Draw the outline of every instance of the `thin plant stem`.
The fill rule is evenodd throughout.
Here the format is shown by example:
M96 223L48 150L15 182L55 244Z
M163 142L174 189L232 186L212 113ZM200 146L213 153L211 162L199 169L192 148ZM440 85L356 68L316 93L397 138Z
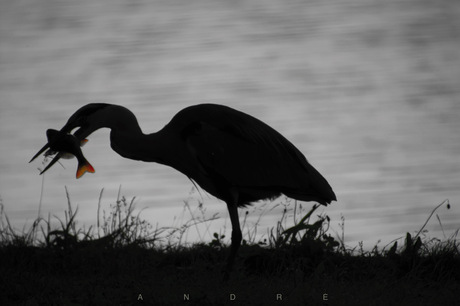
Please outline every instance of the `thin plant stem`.
M447 202L447 205L450 205L448 199L446 199L434 208L429 216L422 227L418 232L414 238L414 241L418 238L420 234L425 227L432 216L437 209L443 205L443 204Z
M100 238L99 228L100 230L100 212L101 204L104 188L102 188L100 194L98 202L97 215L97 227L98 235Z

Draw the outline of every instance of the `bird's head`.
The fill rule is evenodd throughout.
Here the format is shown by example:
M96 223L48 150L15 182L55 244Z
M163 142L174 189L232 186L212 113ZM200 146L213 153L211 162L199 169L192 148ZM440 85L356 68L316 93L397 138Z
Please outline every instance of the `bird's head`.
M77 128L80 128L72 135L79 141L83 141L89 135L96 130L103 127L109 127L108 120L113 118L111 114L117 106L109 104L97 103L92 103L84 106L77 110L68 120L62 129L53 135L53 137L48 137L48 141L29 162L31 162L48 149L52 149L59 146L59 142L63 141L71 132ZM62 156L64 152L59 152L41 173L42 174L58 161Z

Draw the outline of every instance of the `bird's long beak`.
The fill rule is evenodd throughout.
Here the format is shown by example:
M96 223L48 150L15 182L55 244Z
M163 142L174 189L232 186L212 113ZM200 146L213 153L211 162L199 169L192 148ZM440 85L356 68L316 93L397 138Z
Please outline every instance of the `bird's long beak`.
M40 175L44 173L56 163L61 158L64 153L60 152L53 158L53 159L45 168L45 169L40 172Z
M46 150L50 147L50 145L48 142L43 148L38 151L29 162L30 163L34 160L39 156Z
M50 148L53 143L53 142L57 141L60 137L54 137L53 140L50 140L50 138L47 133L48 138L48 142L37 152L29 162L29 163L36 159L39 156L49 148ZM47 171L50 168L63 156L63 152L59 152L53 159L45 168L45 169L40 172L40 175ZM61 135L65 133L63 130L59 131L59 132Z

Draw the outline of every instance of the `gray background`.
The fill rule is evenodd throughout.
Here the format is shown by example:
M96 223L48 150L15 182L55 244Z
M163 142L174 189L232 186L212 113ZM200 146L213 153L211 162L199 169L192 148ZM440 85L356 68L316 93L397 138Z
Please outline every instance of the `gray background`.
M352 246L362 239L369 249L380 239L386 242L420 228L433 207L448 197L453 207L437 210L447 237L460 227L460 49L460 2L453 0L426 1L422 0L374 1L359 0L301 1L284 0L218 1L129 1L1 0L0 6L0 195L5 209L15 227L20 229L36 217L43 179L42 214L63 217L63 210L67 207L64 186L68 187L72 202L79 207L79 223L86 225L95 224L97 203L101 188L105 188L102 204L106 207L116 199L119 184L127 197L137 196L137 208L144 208L143 217L158 226L180 225L181 218L189 219L183 208L183 200L195 205L202 199L209 215L217 212L222 219L212 223L208 233L230 228L225 205L201 191L197 192L183 175L163 166L126 160L111 151L107 131L94 133L83 150L97 172L75 180L76 160L63 161L64 168L56 164L43 178L38 175L41 160L27 163L46 141L45 132L48 128L59 129L76 109L92 101L126 105L137 115L144 132L153 132L165 125L176 112L189 105L200 103L220 103L248 112L274 127L294 143L333 186L340 201L324 210L332 219L332 226L337 232L341 213L345 216L345 240ZM281 209L272 203L265 208L258 233L263 234L279 220ZM443 237L438 221L434 217L427 226L430 236ZM250 208L253 223L263 212ZM189 240L198 238L191 233Z

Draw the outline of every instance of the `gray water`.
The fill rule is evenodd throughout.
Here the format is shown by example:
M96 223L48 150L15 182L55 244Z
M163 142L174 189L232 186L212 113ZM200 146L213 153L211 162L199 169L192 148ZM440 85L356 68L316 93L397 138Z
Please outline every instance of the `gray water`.
M339 232L340 216L345 216L345 239L351 246L362 240L369 249L380 239L384 243L420 228L434 207L448 197L453 208L436 210L441 223L434 216L427 225L430 237L444 238L460 227L460 61L460 2L452 0L433 3L429 1L255 1L44 1L0 1L0 195L5 210L14 226L20 230L37 216L43 182L41 214L62 216L68 205L64 189L67 185L73 205L78 205L80 225L95 225L97 204L100 192L104 187L103 208L116 201L119 185L127 198L137 197L137 208L145 208L141 215L154 225L171 226L188 217L182 202L188 201L193 208L202 200L208 214L219 213L220 221L213 222L208 234L229 227L225 205L201 190L197 192L185 176L167 167L124 159L111 150L107 131L101 130L90 136L83 152L97 172L75 180L76 160L64 161L40 177L37 168L44 168L40 160L27 164L31 157L44 145L46 128L59 129L76 109L90 102L123 104L136 114L145 133L160 130L180 108L199 103L219 103L239 109L263 120L291 140L330 182L338 197L338 202L322 210L330 216L333 229ZM276 203L267 204L257 232L263 234L279 220L283 206L270 210ZM262 214L257 205L250 209L252 223Z

